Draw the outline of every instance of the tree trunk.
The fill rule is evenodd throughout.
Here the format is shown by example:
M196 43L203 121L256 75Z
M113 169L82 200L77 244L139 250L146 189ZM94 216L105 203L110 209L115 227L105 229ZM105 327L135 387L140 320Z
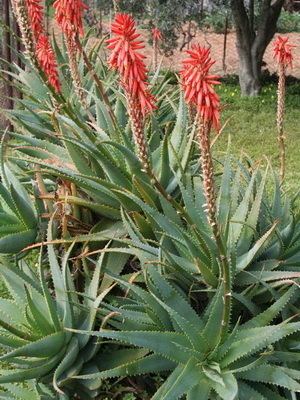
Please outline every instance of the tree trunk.
M254 96L259 94L261 86L259 81L263 57L266 49L273 37L276 31L276 24L283 6L284 0L277 0L272 4L271 0L264 0L259 18L257 31L254 30L253 15L254 3L250 0L250 10L247 12L244 0L232 0L231 5L236 27L236 44L240 62L240 67L239 78L242 95Z

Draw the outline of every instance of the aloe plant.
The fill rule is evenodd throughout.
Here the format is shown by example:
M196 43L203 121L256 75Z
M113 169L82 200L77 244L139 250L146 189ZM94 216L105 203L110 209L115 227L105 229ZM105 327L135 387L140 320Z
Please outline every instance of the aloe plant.
M203 313L197 313L179 287L168 274L160 274L155 266L150 264L147 268L145 278L147 290L123 278L114 277L126 291L127 296L114 299L118 306L107 305L108 310L117 312L109 322L114 330L88 331L75 330L78 333L92 335L126 345L131 345L148 350L144 357L128 362L118 359L119 350L111 354L109 366L95 365L97 372L89 373L82 370L82 375L78 375L73 379L86 380L93 386L102 378L136 375L161 371L170 371L168 377L151 400L176 400L185 395L187 399L249 399L249 394L255 398L294 398L294 393L300 391L299 374L299 354L290 352L285 346L285 338L298 332L300 328L300 321L294 322L291 318L282 322L277 320L275 324L270 324L284 308L288 308L289 302L294 303L299 289L297 285L293 285L273 304L257 316L246 321L238 320L232 327L224 342L220 342L223 301L222 296L222 283L216 290ZM295 362L289 364L289 355Z
M38 230L38 217L35 205L20 182L6 166L2 157L1 158L0 173L1 171L0 194L0 253L11 254L15 254L19 252L25 247L33 243L34 243ZM0 152L3 154L3 149L4 137L3 139Z
M104 253L94 262L92 276L86 269L84 288L77 292L73 278L69 259L73 246L70 246L59 264L53 245L48 245L49 271L52 279L47 282L43 248L40 253L39 262L37 273L28 267L25 260L21 260L17 266L6 258L1 258L0 268L1 276L4 281L9 292L11 298L1 298L0 327L0 342L3 351L0 360L9 362L11 367L6 370L1 369L0 384L9 391L18 390L12 383L28 381L33 383L33 390L45 396L41 398L53 399L56 392L60 399L72 398L76 394L86 399L92 399L97 394L97 390L90 390L80 383L69 382L72 376L79 373L83 367L89 365L99 352L102 346L91 337L71 333L65 329L91 329L105 326L105 318L101 321L96 319L97 309L104 298L114 285L111 278L103 278L104 266L109 270L120 273L127 259L127 255L116 258L107 257ZM48 240L52 240L52 220L48 230ZM22 399L27 398L24 391Z
M92 49L88 46L89 33L81 43L76 33L73 38L79 51L78 66L73 56L73 79L76 71L77 87L73 85L68 68L69 59L64 43L59 47L53 38L60 82L59 91L55 91L35 62L24 60L26 71L12 65L14 83L25 95L19 102L20 108L7 113L16 128L6 154L8 167L2 166L1 212L3 227L0 246L10 253L17 253L25 247L30 248L36 238L41 249L37 272L29 267L24 259L1 258L0 271L10 293L11 299L1 299L0 325L1 361L10 363L10 370L1 369L0 380L4 390L0 397L52 399L97 399L106 378L116 379L145 374L160 374L164 381L152 400L201 399L282 399L295 400L299 389L299 282L300 228L298 212L293 212L293 202L281 194L278 181L269 164L264 171L247 157L236 161L228 151L224 160L217 160L217 172L214 176L208 139L204 152L195 145L196 118L194 123L189 118L183 95L156 71L148 87L156 97L158 108L153 115L142 116L139 126L128 116L126 98L136 104L136 91L126 92L126 67L122 76L123 89L116 85L116 77L99 56L101 42ZM208 222L205 210L209 194L213 195L213 224ZM201 169L207 155L206 172L210 182L215 181L216 198L207 180L203 183ZM144 163L138 148L141 139L149 157ZM28 194L28 178L36 181L31 198ZM208 100L204 105L207 112L202 115L204 123L211 110ZM270 174L274 178L273 193L267 186ZM17 229L22 241L11 241ZM48 224L46 244L41 243ZM221 264L226 257L226 275ZM218 100L213 115L218 116ZM23 393L19 383L26 381ZM229 296L230 301L224 301L224 293ZM8 171L15 168L17 177Z

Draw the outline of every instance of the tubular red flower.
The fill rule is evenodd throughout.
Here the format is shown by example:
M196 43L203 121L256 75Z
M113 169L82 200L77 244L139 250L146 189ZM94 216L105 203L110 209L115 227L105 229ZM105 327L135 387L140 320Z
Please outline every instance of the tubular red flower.
M30 19L31 27L35 39L37 42L40 36L40 35L44 33L43 18L43 9L40 3L42 1L40 0L26 0L26 4L28 9L28 14Z
M188 49L187 52L190 56L190 58L182 61L184 65L183 69L180 73L182 86L185 93L185 99L188 104L195 104L199 115L203 122L212 122L215 128L219 128L219 97L214 90L211 85L218 85L222 84L218 80L220 77L216 75L209 75L209 69L215 62L211 61L209 48L203 46L203 47L194 44L193 47L194 51Z
M38 42L36 54L41 67L48 79L50 83L57 93L61 93L61 86L58 75L56 59L52 48L49 42L48 37L44 36L40 36Z
M162 38L162 36L159 30L160 29L154 28L153 27L152 32L153 38L156 40L161 40Z
M140 106L144 116L148 112L152 113L154 108L156 108L154 104L155 99L147 88L149 84L147 81L147 69L143 60L145 56L137 52L136 50L144 48L141 40L136 40L140 35L136 33L136 31L134 27L135 23L130 14L117 14L115 17L115 22L111 26L112 33L116 36L106 41L108 44L107 48L113 51L108 60L108 62L112 68L118 71L121 77L121 82L124 88L133 99L138 100Z
M293 68L293 64L292 63L293 59L292 52L291 52L293 47L297 46L287 43L289 39L288 37L284 38L278 36L277 40L275 41L274 48L273 58L277 58L279 63L283 64L285 67L289 64L291 68Z
M83 36L84 35L82 21L82 9L87 9L87 6L83 4L80 0L56 0L53 5L56 10L55 13L55 19L60 25L62 29L66 35L71 36L78 33Z

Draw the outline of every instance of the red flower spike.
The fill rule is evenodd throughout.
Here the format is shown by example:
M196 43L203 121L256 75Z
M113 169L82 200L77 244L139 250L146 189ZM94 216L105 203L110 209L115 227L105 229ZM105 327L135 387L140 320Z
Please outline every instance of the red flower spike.
M291 68L293 68L292 59L293 61L292 51L291 53L292 48L297 46L287 43L289 38L288 37L284 38L278 36L277 40L275 41L273 58L277 58L279 63L283 64L285 67L289 64Z
M157 28L153 28L152 31L153 38L156 40L161 40L162 38L162 36L160 32Z
M78 33L83 36L84 35L82 21L82 9L87 9L87 6L82 3L81 0L56 0L53 5L56 10L55 13L55 19L60 25L62 29L66 35L71 36Z
M48 79L50 83L56 92L57 93L61 93L61 86L58 75L57 68L56 58L55 57L54 52L49 42L48 37L44 36L40 36L38 41L36 53L40 66L44 72Z
M212 122L216 129L220 127L219 118L219 97L211 86L212 85L218 85L222 84L217 80L221 77L217 75L209 75L209 69L215 62L211 61L209 48L203 46L203 47L193 44L193 50L187 50L187 52L190 56L190 58L182 61L183 65L183 69L180 73L183 89L185 93L185 99L188 104L195 104L199 115L203 122Z
M142 40L136 40L140 35L136 33L134 26L135 22L130 15L117 13L115 17L115 22L111 26L111 30L115 37L107 40L108 45L107 48L112 50L112 54L108 57L108 62L112 68L118 71L121 77L121 81L124 88L135 101L137 100L143 114L144 116L147 112L152 113L156 106L154 105L155 99L147 88L149 84L147 81L147 69L143 60L145 56L137 52L137 50L144 48Z
M40 0L26 0L26 4L28 9L28 13L31 25L31 28L35 39L37 42L40 36L40 35L44 33L43 18L43 9L40 3L42 1Z

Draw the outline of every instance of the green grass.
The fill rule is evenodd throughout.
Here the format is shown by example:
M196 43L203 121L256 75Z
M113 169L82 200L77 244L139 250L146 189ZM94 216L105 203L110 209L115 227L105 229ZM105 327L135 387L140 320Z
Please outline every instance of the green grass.
M274 83L263 88L261 95L255 98L241 97L239 88L237 86L224 84L216 89L220 96L222 105L229 104L229 106L221 112L221 125L231 116L234 116L223 132L214 149L215 156L222 156L227 148L228 137L230 134L231 140L231 150L234 155L239 155L241 150L251 157L255 162L259 160L270 159L273 166L277 174L279 174L280 162L280 155L277 128L276 124L277 108L277 87ZM289 192L290 196L294 195L300 187L300 159L299 155L300 133L300 115L299 111L300 97L300 82L286 88L285 124L284 125L286 153L286 167L285 174L284 189Z

